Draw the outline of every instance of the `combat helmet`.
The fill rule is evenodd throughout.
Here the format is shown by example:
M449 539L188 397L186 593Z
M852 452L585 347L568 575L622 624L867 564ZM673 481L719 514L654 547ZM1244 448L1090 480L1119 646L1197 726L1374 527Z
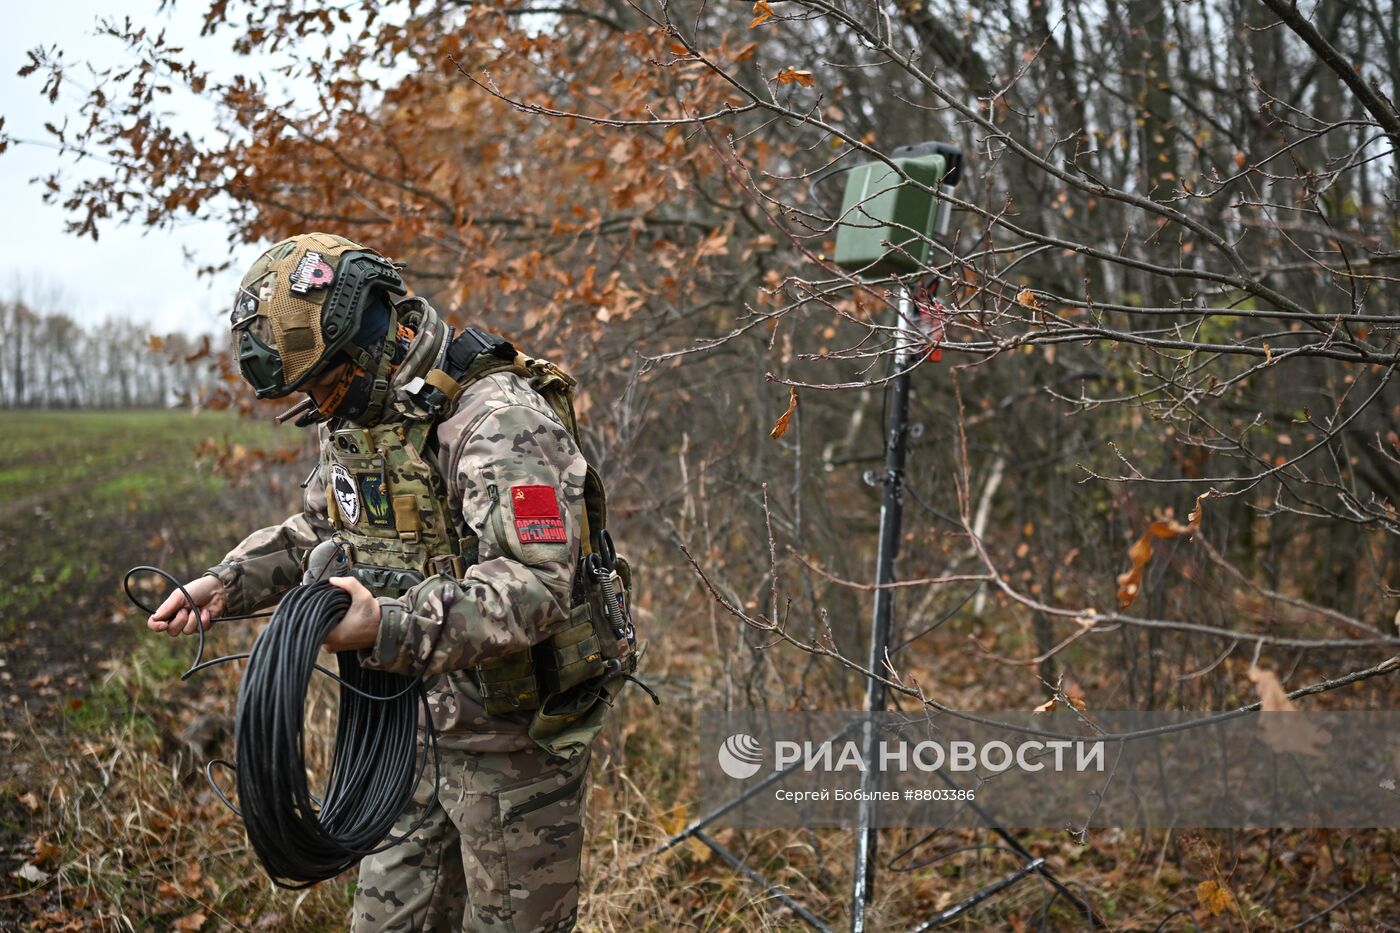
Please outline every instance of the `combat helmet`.
M407 290L395 265L374 250L333 234L305 233L278 242L255 261L239 285L229 320L234 333L234 354L243 376L259 398L278 398L293 392L327 368L348 357L379 383L382 368L366 348L354 343L364 327L367 309L383 306L385 294L404 295ZM388 383L374 385L375 405L382 401Z

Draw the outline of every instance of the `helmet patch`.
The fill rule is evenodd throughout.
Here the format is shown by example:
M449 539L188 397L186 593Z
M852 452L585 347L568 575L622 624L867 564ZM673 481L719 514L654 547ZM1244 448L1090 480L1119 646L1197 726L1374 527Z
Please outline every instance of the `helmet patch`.
M360 516L361 504L356 485L348 470L338 462L332 465L332 490L336 504L341 515L347 524L357 524Z
M230 317L230 325L235 328L256 315L259 304L257 297L250 293L239 295Z
M334 279L334 270L319 251L307 251L298 263L289 280L290 291L296 294L306 295L313 289L323 288L331 285Z

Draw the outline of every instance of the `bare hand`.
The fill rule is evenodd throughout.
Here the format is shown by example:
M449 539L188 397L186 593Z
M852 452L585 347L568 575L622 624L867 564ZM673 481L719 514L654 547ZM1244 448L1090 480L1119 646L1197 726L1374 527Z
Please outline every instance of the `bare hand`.
M371 648L376 644L381 617L381 607L376 599L356 577L331 577L328 582L350 594L352 602L344 618L327 636L324 644L325 650L333 652Z
M201 626L207 631L214 618L222 613L227 603L227 594L223 583L214 576L206 575L184 585L199 611L192 611L183 593L178 589L174 590L148 619L148 629L157 632L164 632L173 637L185 634L194 634Z

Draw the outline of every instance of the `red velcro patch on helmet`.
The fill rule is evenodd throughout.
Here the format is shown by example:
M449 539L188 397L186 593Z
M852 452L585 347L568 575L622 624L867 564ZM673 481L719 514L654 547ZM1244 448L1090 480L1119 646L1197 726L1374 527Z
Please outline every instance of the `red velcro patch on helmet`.
M567 537L555 489L546 485L524 485L510 487L511 501L517 535L521 543L567 543Z

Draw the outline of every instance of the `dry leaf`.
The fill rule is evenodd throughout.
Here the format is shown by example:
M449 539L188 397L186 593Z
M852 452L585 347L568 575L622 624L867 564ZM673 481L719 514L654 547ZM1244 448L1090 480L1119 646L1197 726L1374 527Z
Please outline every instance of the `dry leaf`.
M668 836L675 836L688 824L687 809L684 803L678 803L660 815L658 820L662 828Z
M1330 734L1302 716L1285 718L1277 715L1264 715L1261 720L1264 743L1276 752L1298 754L1323 758L1326 754L1321 747L1330 743ZM1246 673L1253 683L1260 698L1262 712L1268 714L1299 712L1298 708L1288 696L1274 672L1252 666Z
M754 28L768 20L774 15L774 11L766 0L758 0L754 4L753 8L754 18L749 24L749 28Z
M1130 569L1117 577L1118 588L1117 595L1119 609L1126 609L1133 603L1140 591L1144 571L1153 554L1152 539L1170 538L1185 534L1191 534L1198 530L1203 513L1202 502L1214 493L1210 489L1198 496L1185 525L1170 519L1153 522L1129 550Z
M34 861L35 865L41 865L54 859L61 854L61 847L48 841L46 835L39 835L33 843L34 851Z
M25 863L19 869L12 873L13 876L27 882L36 885L44 883L51 877L49 873L43 871L36 866L30 863Z
M31 791L18 796L17 799L31 812L36 812L40 807L40 801L34 793Z
M1247 672L1249 679L1255 684L1261 703L1262 710L1266 712L1297 712L1297 707L1288 696L1274 672L1252 666Z
M1220 914L1224 910L1234 908L1234 899L1229 889L1213 880L1207 880L1200 883L1196 890L1199 904L1213 916Z
M1038 309L1040 306L1032 290L1028 288L1022 288L1016 296L1017 303L1032 309Z
M1053 697L1035 708L1032 712L1037 713L1046 713L1054 711L1057 707L1057 700Z
M797 84L804 87L813 87L815 83L810 71L793 69L790 65L773 77L780 84Z
M770 437L778 438L784 435L788 429L791 418L798 404L798 397L795 388L790 388L790 400L788 408L777 420L770 434Z
M175 922L174 928L182 933L197 933L204 925L207 920L207 916L201 912L196 912L180 919Z

